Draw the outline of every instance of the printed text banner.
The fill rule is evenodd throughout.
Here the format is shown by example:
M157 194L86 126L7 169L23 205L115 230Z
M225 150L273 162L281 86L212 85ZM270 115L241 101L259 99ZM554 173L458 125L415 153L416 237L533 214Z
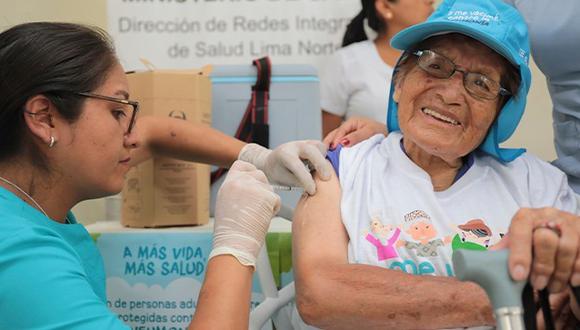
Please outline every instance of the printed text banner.
M268 55L278 64L305 63L319 66L340 44L347 25L360 9L360 0L108 0L108 31L113 36L119 56L126 70L143 69L140 58L146 59L159 68L185 68L198 67L208 64L249 64L252 59Z

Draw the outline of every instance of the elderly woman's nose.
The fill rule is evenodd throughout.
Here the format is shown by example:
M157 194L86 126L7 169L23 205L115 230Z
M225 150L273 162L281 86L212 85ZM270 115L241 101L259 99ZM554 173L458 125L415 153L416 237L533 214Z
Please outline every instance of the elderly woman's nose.
M441 81L441 86L438 91L438 93L441 97L444 103L450 105L460 105L464 99L467 92L464 86L463 81L463 74L460 72L455 72L449 79Z

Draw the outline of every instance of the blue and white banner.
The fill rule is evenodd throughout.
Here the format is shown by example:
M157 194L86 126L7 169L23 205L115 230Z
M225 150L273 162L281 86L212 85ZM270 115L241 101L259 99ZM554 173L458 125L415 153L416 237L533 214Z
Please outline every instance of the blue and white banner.
M150 233L92 233L103 258L106 273L107 305L120 319L134 330L161 329L185 330L190 323L197 304L198 297L204 277L212 241L211 232L173 233L162 233L158 231ZM254 276L251 306L253 308L264 299L257 278Z
M267 55L277 64L303 63L319 65L339 47L347 24L360 10L360 0L108 0L108 31L113 36L120 59L126 70L143 69L140 58L146 59L159 68L187 68L198 67L208 64L250 64L252 59Z

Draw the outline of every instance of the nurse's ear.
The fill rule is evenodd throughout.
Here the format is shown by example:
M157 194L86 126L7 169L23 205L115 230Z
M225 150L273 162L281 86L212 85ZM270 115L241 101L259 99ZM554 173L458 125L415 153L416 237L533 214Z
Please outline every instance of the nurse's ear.
M28 128L34 137L35 137L43 143L52 147L57 139L54 121L54 117L58 114L52 102L44 95L36 95L27 100L24 106L24 120Z
M393 9L390 2L385 0L375 0L374 7L375 5L375 11L380 18L385 22L392 20L394 16Z

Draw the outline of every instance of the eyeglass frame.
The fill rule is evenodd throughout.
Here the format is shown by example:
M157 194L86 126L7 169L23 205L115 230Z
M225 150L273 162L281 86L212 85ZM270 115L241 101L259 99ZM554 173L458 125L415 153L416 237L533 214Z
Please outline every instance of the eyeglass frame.
M112 97L94 93L88 92L76 92L73 94L80 96L108 101L132 106L133 110L127 131L124 134L129 135L134 127L136 119L137 114L139 110L139 102L130 100Z
M458 68L456 64L450 59L443 55L436 52L432 50L426 49L428 50L417 50L409 53L418 57L417 66L430 75L438 79L448 79L452 77L456 73L454 72L459 72L463 73L463 80L462 78L464 88L469 92L469 94L475 97L484 99L489 100L495 100L501 96L507 96L514 95L509 90L505 88L498 82L488 77L487 75L479 73L466 71ZM450 74L447 78L440 78L435 76L425 69L419 64L419 58L426 52L430 52L434 54L443 58L448 61L453 65L453 69ZM466 87L466 76L475 74L485 77L488 80L498 85L499 87L498 93L492 98L488 98L478 95L476 95Z

